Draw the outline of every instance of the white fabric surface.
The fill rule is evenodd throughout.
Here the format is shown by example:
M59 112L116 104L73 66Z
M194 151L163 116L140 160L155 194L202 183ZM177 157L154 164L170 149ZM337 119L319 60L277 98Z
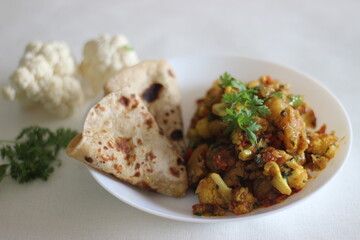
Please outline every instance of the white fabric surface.
M102 33L124 33L136 49L141 59L162 58L195 54L215 54L238 55L265 59L296 68L313 76L327 86L342 102L350 115L353 127L354 139L351 155L341 172L327 185L310 199L288 210L266 217L245 222L217 224L199 224L178 222L150 215L128 206L108 193L96 183L82 164L63 156L63 163L47 182L38 181L28 184L19 185L9 178L0 183L0 239L180 239L360 239L360 210L359 206L360 192L357 184L360 180L358 172L360 168L359 155L360 97L358 93L360 70L360 1L355 0L335 1L324 0L306 1L279 0L275 1L170 1L163 0L119 1L76 1L66 0L58 1L0 0L0 83L4 84L16 66L26 44L31 40L63 40L69 44L79 59L84 42ZM58 121L52 118L39 120L35 114L27 114L18 109L16 103L0 102L0 139L14 138L21 128L31 123L49 126L60 126L68 124L68 120ZM83 112L74 117L81 121Z

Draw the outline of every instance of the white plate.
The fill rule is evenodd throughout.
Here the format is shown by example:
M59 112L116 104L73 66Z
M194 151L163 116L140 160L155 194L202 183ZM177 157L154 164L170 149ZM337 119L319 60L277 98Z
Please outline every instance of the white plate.
M268 75L285 83L290 83L292 87L290 92L304 95L306 101L315 111L318 121L318 126L326 122L329 130L335 130L337 136L342 138L340 147L336 154L335 158L330 161L325 169L314 179L310 180L303 190L279 204L266 208L258 209L249 214L240 216L229 215L221 218L205 218L192 215L192 205L198 202L197 198L190 190L186 197L178 199L164 196L154 193L147 192L120 182L112 177L89 168L90 172L97 182L113 195L131 206L152 214L171 219L192 222L216 222L239 221L266 215L279 211L298 203L316 192L334 177L344 163L350 151L352 136L350 121L343 107L334 95L322 85L310 77L296 71L280 65L260 60L240 57L214 56L195 56L169 59L176 72L183 98L182 106L185 126L187 130L191 117L195 110L195 101L204 95L206 91L217 77L226 71L244 82L258 79L262 75Z

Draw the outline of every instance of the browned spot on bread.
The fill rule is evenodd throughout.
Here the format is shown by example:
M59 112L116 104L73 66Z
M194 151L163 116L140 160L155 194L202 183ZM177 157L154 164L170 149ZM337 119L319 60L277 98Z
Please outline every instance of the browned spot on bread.
M171 69L169 69L168 72L169 75L174 78L175 76Z
M110 148L114 148L111 142L109 141L108 140L107 144Z
M104 150L108 150L108 147L106 146L103 147Z
M181 130L174 130L171 134L170 136L172 140L176 141L184 139L183 138L183 134Z
M114 164L113 166L117 173L120 174L121 174L123 168L122 165L118 164Z
M168 120L164 119L163 122L165 124L169 123L168 122Z
M98 109L102 111L103 113L106 109L99 104L96 104L95 107L95 109Z
M162 135L164 135L164 131L160 128L159 130L159 134Z
M149 186L146 182L142 181L137 184L137 185L142 188L149 191L154 192L158 191L157 190Z
M100 141L97 143L100 145L103 143Z
M152 162L151 161L156 158L156 156L151 150L149 153L148 151L145 155L145 157L146 161Z
M98 148L97 151L100 152L101 152L101 148Z
M147 169L146 171L149 173L153 173L154 170L152 169Z
M140 177L140 172L136 172L133 176L134 177Z
M146 119L144 123L147 127L148 130L152 128L153 120L149 118L150 119Z
M129 105L130 100L126 97L124 96L122 96L119 100L118 98L118 102L126 107L130 106Z
M145 101L149 102L153 102L158 99L160 93L163 87L163 85L158 83L154 83L142 93L142 97Z
M85 161L86 161L90 163L94 162L93 161L93 159L91 157L87 156L84 157Z
M117 160L117 159L113 153L110 155L105 155L107 156L102 155L98 156L103 160L102 162L104 163L108 161L113 161Z
M135 169L139 169L140 168L140 164L138 163L135 164Z
M172 109L169 111L172 113L176 112Z
M103 133L107 133L107 130L103 129L100 131Z
M141 139L139 138L137 138L137 143L138 145L142 145L143 144Z
M177 168L171 167L169 169L171 174L176 177L179 178L180 177L180 173L179 170L175 169Z
M125 154L125 160L129 161L130 160L135 160L136 157L137 156L132 153L133 151L135 146L134 145L131 138L119 137L116 139L115 140L115 146L117 150L117 151L121 152Z
M171 115L167 112L164 114L167 116Z
M131 109L135 109L138 105L139 103L137 99L135 98L135 94L131 94L130 97L132 98L132 102Z

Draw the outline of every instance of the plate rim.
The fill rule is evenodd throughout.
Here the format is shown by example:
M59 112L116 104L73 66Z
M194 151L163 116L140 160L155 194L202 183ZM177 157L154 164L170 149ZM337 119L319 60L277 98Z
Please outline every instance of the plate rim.
M136 204L125 198L121 198L116 194L104 183L96 176L99 174L107 176L103 173L87 165L86 165L91 175L100 186L101 186L112 195L123 202L139 210L150 214L168 219L185 222L204 223L234 222L244 221L267 216L278 213L293 207L308 200L316 194L333 180L345 166L350 156L353 140L353 130L350 119L346 109L337 96L322 83L312 76L293 67L285 65L272 61L264 59L249 57L245 56L213 54L196 54L194 55L186 55L173 57L165 59L170 63L174 61L198 58L198 59L215 58L239 59L265 63L287 69L312 81L329 94L339 106L346 120L347 128L348 132L344 136L348 136L348 145L344 159L341 164L328 179L328 180L313 191L308 196L290 204L268 212L259 213L255 215L243 215L231 218L225 218L199 217L191 215L188 217L172 215L150 209L141 205Z

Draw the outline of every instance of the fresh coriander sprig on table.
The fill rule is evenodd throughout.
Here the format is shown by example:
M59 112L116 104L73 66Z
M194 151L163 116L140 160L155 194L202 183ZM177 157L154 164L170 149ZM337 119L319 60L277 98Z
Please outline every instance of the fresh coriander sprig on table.
M66 147L73 137L77 135L76 131L70 129L60 128L54 132L48 129L37 126L34 126L23 129L14 141L0 140L0 144L3 145L0 149L1 159L6 162L0 165L0 182L6 174L8 167L10 170L10 176L20 183L28 182L39 178L43 180L47 180L49 176L54 170L53 164L57 161L60 165L60 161L57 157L60 150Z
M225 87L229 86L238 90L231 93L223 94L222 101L231 105L226 110L227 115L223 119L224 121L229 123L227 129L228 132L232 132L239 128L245 132L249 139L252 144L257 143L257 137L255 132L259 130L260 126L254 118L259 116L264 117L271 113L268 107L264 103L268 98L275 97L282 98L282 92L275 92L270 95L265 99L261 99L257 96L259 89L257 88L247 88L245 84L230 75L229 73L225 72L220 78L221 82L219 87Z

